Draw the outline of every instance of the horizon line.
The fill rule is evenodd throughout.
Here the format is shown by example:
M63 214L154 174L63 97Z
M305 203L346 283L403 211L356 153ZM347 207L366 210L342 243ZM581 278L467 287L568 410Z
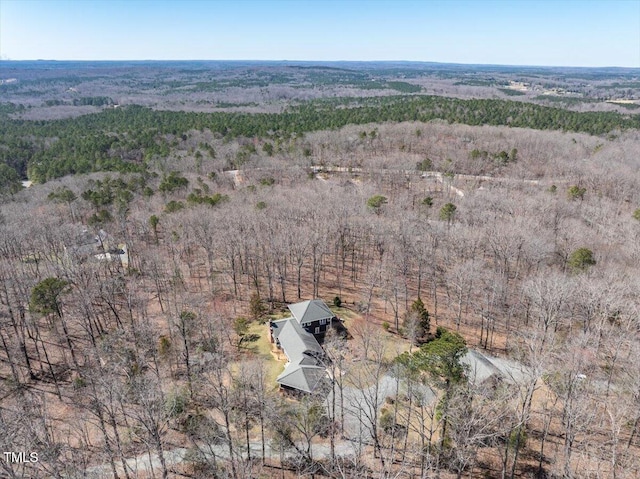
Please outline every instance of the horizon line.
M640 66L629 66L611 65L595 66L573 65L516 64L498 63L468 63L424 60L300 60L278 59L175 59L41 59L22 59L0 58L0 62L48 62L69 63L73 62L84 63L94 62L115 63L133 62L148 63L172 62L176 63L183 62L235 62L240 63L244 62L251 63L313 63L317 64L324 63L392 63L446 65L465 66L508 67L531 68L566 68L589 69L623 69L640 70Z

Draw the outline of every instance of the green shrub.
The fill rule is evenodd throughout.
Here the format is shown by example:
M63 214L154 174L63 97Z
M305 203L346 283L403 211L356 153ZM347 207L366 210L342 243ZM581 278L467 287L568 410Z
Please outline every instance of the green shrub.
M583 188L576 185L572 185L567 191L567 194L569 198L569 199L574 200L583 200L586 192L586 188Z
M257 320L266 313L266 309L260 297L257 293L253 293L250 299L249 305L249 309L251 316L253 320Z
M526 446L528 435L525 426L518 426L512 430L509 439L509 444L512 449L518 448L521 449Z
M206 196L202 195L202 191L200 189L196 189L191 193L187 196L187 202L191 204L206 204L210 206L215 206L219 203L227 201L230 198L226 195L223 195L219 193L216 193L213 195Z
M190 182L187 179L181 176L176 172L172 172L163 178L159 186L159 191L164 192L162 193L172 192L177 189L186 188Z
M168 416L173 417L177 417L185 412L188 404L187 393L183 391L178 391L174 390L167 395L165 402L165 410Z
M112 216L107 210L100 210L99 212L92 215L87 221L88 225L93 227L97 226L101 226L114 220Z
M439 216L441 220L449 222L451 222L454 218L457 208L454 204L450 203L447 203L441 208Z
M382 205L386 204L388 200L385 196L381 195L374 195L367 200L367 206L375 210L379 210L380 209Z
M574 272L583 271L587 269L591 266L596 264L596 261L594 257L593 253L590 249L586 248L579 248L573 252L570 256L568 260L568 265Z
M82 388L86 387L87 383L85 379L81 377L75 377L73 381L73 389L77 390Z
M184 208L184 204L182 202L178 201L172 200L165 205L165 212L170 213L176 212Z
M260 184L264 186L271 186L275 184L275 179L271 177L267 177L269 178L263 178L260 180Z
M166 335L161 335L158 340L158 351L161 357L167 357L169 353L171 350L171 342L170 338Z
M425 158L425 159L416 163L416 170L421 171L427 171L431 170L433 166L432 164L432 160L428 158Z

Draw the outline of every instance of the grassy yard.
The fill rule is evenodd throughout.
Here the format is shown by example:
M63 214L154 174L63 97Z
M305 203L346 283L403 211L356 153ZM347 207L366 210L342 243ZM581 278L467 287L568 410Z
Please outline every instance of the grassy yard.
M253 321L249 326L242 349L253 353L264 363L266 375L266 385L276 387L276 377L282 372L287 359L282 352L276 353L280 355L281 360L276 359L274 352L277 348L269 342L268 322L262 324ZM384 351L384 356L387 361L392 361L397 355L409 350L409 342L399 335L386 331L378 324L371 324L364 329L370 333L378 334ZM358 341L362 330L362 316L358 313L346 308L331 307L332 311L343 320L346 328L354 337L349 341L352 351ZM363 358L359 358L351 366L356 370L364 366L358 362Z
M251 351L264 361L266 376L266 383L269 388L272 384L276 388L276 378L282 371L286 362L286 357L281 352L282 361L276 360L272 351L275 347L270 343L269 338L268 323L261 324L256 321L250 324L246 337L251 338L258 338L254 341L247 342L243 346L244 349Z

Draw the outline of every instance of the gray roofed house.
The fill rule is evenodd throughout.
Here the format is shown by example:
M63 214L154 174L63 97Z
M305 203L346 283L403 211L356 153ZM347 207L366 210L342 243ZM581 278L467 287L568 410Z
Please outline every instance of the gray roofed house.
M301 302L289 305L288 308L297 322L308 332L313 334L318 338L322 337L337 318L322 300L316 299Z
M291 363L295 363L306 356L323 356L323 350L313 335L307 332L294 320L289 319L279 332L277 340L280 346L284 351Z
M317 300L309 300L289 305L288 308L301 325L306 326L311 323L319 321L323 319L330 320L335 317L335 316L323 301L315 299Z
M293 389L299 390L308 393L312 393L323 386L326 382L327 378L327 373L325 368L320 366L305 365L292 368L289 364L282 373L277 378L278 383L282 386Z
M277 382L284 388L311 393L316 391L328 382L328 377L324 363L324 352L313 333L323 334L334 317L332 313L322 300L312 300L289 305L289 309L294 316L270 322L270 331L271 341L283 350L288 360L284 370L277 378Z
M276 342L285 324L290 321L290 317L278 320L273 320L269 321L271 342Z

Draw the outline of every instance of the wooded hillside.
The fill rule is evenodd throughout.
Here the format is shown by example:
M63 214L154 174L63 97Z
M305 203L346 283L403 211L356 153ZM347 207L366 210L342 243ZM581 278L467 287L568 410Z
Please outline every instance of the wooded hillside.
M18 174L4 191L0 220L0 449L38 453L37 463L0 462L0 472L8 477L401 477L493 477L634 478L640 476L640 302L640 193L638 116L609 113L575 112L510 101L391 96L379 99L319 100L275 114L167 112L132 106L64 120L33 122L6 117L1 121L3 161ZM284 317L287 302L322 297L349 330L348 338L330 333L324 342L331 394L290 397L277 391L275 380L287 359L267 341L268 320ZM41 184L20 190L13 187L24 173Z

